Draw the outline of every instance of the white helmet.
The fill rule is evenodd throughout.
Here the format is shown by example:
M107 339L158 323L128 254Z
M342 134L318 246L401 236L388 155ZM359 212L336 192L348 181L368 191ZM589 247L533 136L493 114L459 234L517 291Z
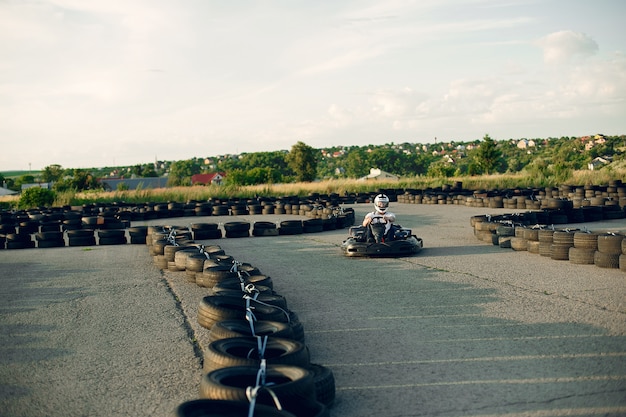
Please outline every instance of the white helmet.
M374 202L375 209L378 213L383 214L385 213L389 205L389 198L384 194L380 194L375 197Z

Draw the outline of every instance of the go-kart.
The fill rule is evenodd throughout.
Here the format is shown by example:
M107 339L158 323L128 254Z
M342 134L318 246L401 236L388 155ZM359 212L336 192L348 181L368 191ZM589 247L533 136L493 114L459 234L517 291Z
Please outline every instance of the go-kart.
M393 257L410 256L419 252L423 247L423 240L413 235L411 230L394 224L385 236L384 225L371 224L367 226L350 226L348 239L344 240L341 246L344 255L352 257Z

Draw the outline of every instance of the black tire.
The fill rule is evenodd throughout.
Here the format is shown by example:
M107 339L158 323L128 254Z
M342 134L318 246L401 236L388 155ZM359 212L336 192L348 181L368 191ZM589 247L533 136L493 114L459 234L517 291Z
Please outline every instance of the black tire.
M511 242L512 236L498 236L498 243L499 247L504 248L511 248Z
M236 221L234 222L226 222L224 225L224 229L227 233L230 232L240 232L244 231L248 232L250 229L250 222Z
M98 243L100 245L121 245L126 244L128 243L125 236L121 236L123 237L103 237L99 238Z
M210 258L215 258L219 256L225 256L225 251L218 245L208 245L210 246L205 246L203 249L204 253L208 254Z
M35 246L35 242L33 241L17 240L11 240L7 239L6 242L6 249L21 249L34 248Z
M30 234L28 233L8 233L10 234L6 234L6 238L7 242L30 242L34 243Z
M223 236L221 229L209 229L205 230L197 230L193 231L193 236L195 240L204 240L217 239L221 239Z
M554 231L552 236L554 244L561 245L574 246L574 237L575 231L564 230L562 231Z
M180 269L186 269L186 263L188 256L192 256L201 255L198 245L191 244L186 247L176 252L174 256L174 261Z
M497 236L510 237L515 236L515 227L511 226L501 225L497 227L496 232Z
M620 234L603 234L598 236L597 245L597 250L602 253L614 255L618 255L622 253L622 243L624 236Z
M575 247L580 249L597 250L598 244L598 233L575 232L574 236L574 240L573 242Z
M256 267L255 267L248 263L243 263L239 265L238 264L237 270L244 278L257 275L261 275L261 271Z
M291 227L281 226L279 229L279 235L298 235L303 233L303 229L302 226L296 227Z
M46 232L40 232L35 234L35 239L38 241L54 241L63 240L63 232L59 231L48 231Z
M250 237L250 231L246 230L241 230L239 231L226 231L225 233L225 237L228 238L241 238Z
M540 241L539 244L539 253L541 256L550 257L551 255L551 248L552 244L551 241Z
M228 206L223 205L219 205L217 206L213 206L212 211L212 215L215 216L227 216L230 214L230 210Z
M40 248L65 247L65 240L63 239L57 239L55 240L39 240L37 243L37 247Z
M97 234L99 238L117 238L119 239L123 237L125 238L125 230L121 229L109 229L105 230L98 230Z
M236 416L247 416L249 411L250 405L247 401L234 401L222 400L198 399L185 402L179 405L175 411L175 417L213 417ZM254 408L254 417L296 417L295 415L284 410L279 410L274 406L269 406L256 404Z
M333 404L336 396L336 388L334 375L331 369L319 364L315 364L311 363L307 368L313 373L316 397L316 400L329 407Z
M261 294L269 295L273 295L277 294L272 290L274 289L264 286L251 284L247 284L245 280L233 279L226 279L228 280L223 280L212 287L212 290L217 293L218 292L228 290L235 290L243 293L246 287L253 287L254 291L257 291Z
M219 282L226 279L231 278L238 278L237 272L233 271L231 265L218 264L214 264L216 265L205 266L202 272L202 282L204 287L211 288Z
M619 269L619 258L621 254L616 254L606 253L600 252L599 250L594 252L594 264L599 267L604 268L610 268Z
M282 406L288 411L301 409L302 405L315 401L315 389L312 371L300 367L282 365L267 366L266 383L278 398ZM215 370L204 374L201 380L199 392L201 398L229 400L247 402L246 387L256 386L256 382L258 370L258 366L234 366ZM262 389L258 391L257 402L264 405L274 405L274 400L266 390Z
M620 256L619 254L618 262L620 271L625 272L626 272L626 254L621 254Z
M553 241L553 237L554 231L552 230L543 229L538 231L538 240L541 242L545 242L552 243Z
M146 236L136 235L132 235L131 233L129 241L132 244L145 244L146 242Z
M541 242L540 242L536 240L528 240L527 243L527 250L529 253L538 254L539 254L539 246Z
M569 260L569 250L574 244L569 245L565 244L559 244L553 243L550 247L550 255L551 259L556 260Z
M245 285L252 284L256 286L269 288L273 291L273 283L272 278L264 275L258 274L260 275L244 276L242 277ZM227 279L222 280L211 287L212 288L216 289L216 287L223 286L223 288L231 289L235 288L236 289L241 287L241 279L238 277L225 278Z
M323 219L322 226L323 224L323 229L324 231L335 230L337 229L337 218L335 217L328 217L330 218Z
M90 238L95 237L94 230L90 229L78 229L76 230L69 230L66 232L69 239L76 238Z
M247 320L224 320L215 323L210 330L209 335L209 342L227 338L238 337L246 337L253 336L251 325ZM269 336L293 340L293 332L291 327L286 323L272 321L260 320L252 323L254 330L254 335L261 336Z
M595 250L591 249L575 247L569 247L569 259L570 263L577 264L588 264L593 265L595 261L594 260Z
M205 350L203 370L207 372L222 368L234 366L254 366L259 367L262 359L266 360L267 365L289 365L307 368L310 364L310 358L308 349L304 344L294 340L272 337L268 337L264 353L261 355L258 349L258 341L256 337L250 336L223 338L210 343Z
M276 223L268 221L258 221L254 223L253 228L254 229L275 229L277 228Z
M278 230L276 227L276 223L261 221L259 222L255 222L252 231L252 236L278 236Z
M247 301L241 297L213 296L209 295L202 299L198 308L198 323L204 327L210 329L216 322L229 319L245 319L247 310ZM250 305L254 307L254 314L257 320L266 320L284 322L289 322L288 313L286 315L284 310L277 307L263 305L250 301Z
M164 248L164 255L168 262L174 262L175 260L175 256L178 251L183 250L190 247L189 245L166 245Z
M296 313L292 311L289 311L288 318L288 323L290 326L294 335L293 339L305 344L305 335L304 328L298 317Z
M69 237L68 240L68 246L95 246L96 244L96 240L92 233L92 236L88 237Z
M218 230L218 224L216 223L192 223L190 227L192 231L205 230Z
M278 236L280 231L276 228L270 229L272 228L262 228L260 229L253 229L252 234L253 236L257 237Z
M510 241L511 247L511 248L516 251L527 251L528 249L528 245L527 240L522 237L513 236Z
M193 253L187 255L184 260L184 266L185 270L192 272L202 272L204 267L205 262L207 258L204 254L198 253Z
M147 226L135 226L133 227L129 227L128 230L129 235L131 244L144 244L146 243L148 228Z
M302 223L303 225L303 233L315 233L324 231L323 227L323 223L322 219L315 218L315 219L304 220Z
M254 298L257 302L279 307L283 309L287 309L287 303L286 298L282 296L277 294L267 293L260 293ZM239 289L217 289L214 285L213 290L213 295L216 295L232 297L242 297L245 293Z

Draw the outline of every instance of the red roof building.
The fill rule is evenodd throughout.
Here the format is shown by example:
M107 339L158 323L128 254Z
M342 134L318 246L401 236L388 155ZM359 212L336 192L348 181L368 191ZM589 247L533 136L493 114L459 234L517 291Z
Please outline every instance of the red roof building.
M200 174L196 174L191 177L192 185L202 184L203 185L215 184L216 185L221 185L225 176L225 172L215 172L217 173Z

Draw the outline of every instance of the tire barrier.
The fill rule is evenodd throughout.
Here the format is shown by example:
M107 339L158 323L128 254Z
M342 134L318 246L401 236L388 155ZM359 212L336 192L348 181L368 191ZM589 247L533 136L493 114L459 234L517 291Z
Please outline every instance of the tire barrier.
M323 365L311 363L309 350L305 343L304 329L296 313L289 309L286 299L275 291L273 280L251 264L238 261L224 252L219 245L204 246L193 241L176 242L176 235L182 230L153 227L146 232L153 238L145 240L158 268L172 272L186 273L187 281L208 289L209 293L203 297L197 311L197 323L208 331L208 345L203 348L203 375L199 388L200 399L185 402L177 408L176 415L197 415L202 412L221 414L220 409L239 410L239 415L251 412L255 415L280 415L328 417L330 408L335 401L335 382L333 372ZM235 226L249 232L248 224ZM272 227L263 224L260 229Z
M559 210L572 211L571 216L576 216L578 222L625 218L624 209L626 205L626 188L621 180L614 180L605 185L562 185L558 187L513 188L490 190L465 190L460 182L435 188L417 189L378 190L387 194L390 198L395 197L398 202L410 204L454 204L475 207L502 208L516 210ZM548 222L552 224L574 223L576 221L565 221L564 213L555 213L554 221Z
M247 416L250 408L249 404L244 402L231 400L219 400L199 399L185 402L179 405L174 412L175 417L212 417L235 416ZM258 405L253 406L253 417L297 417L293 414L286 411L281 411L272 406Z
M561 261L568 261L573 264L592 265L603 268L619 269L626 272L626 235L620 232L595 232L587 230L571 229L557 229L554 224L542 224L536 223L537 215L543 216L542 212L525 212L527 213L509 214L493 216L485 215L473 216L469 219L477 239L504 248L510 248L516 251L525 251Z
M200 203L194 208L175 203L161 204L146 203L143 207L118 204L94 206L84 205L81 210L68 207L23 211L0 211L0 249L44 248L49 247L136 244L147 244L156 251L151 254L167 256L162 252L171 234L175 234L175 240L179 245L192 240L211 240L225 238L260 237L319 232L349 227L355 223L354 209L335 206L325 206L318 202L312 203L308 199L306 204L257 204L263 210L244 208L240 203L231 205ZM309 219L283 221L278 224L267 221L257 221L252 224L242 221L225 222L221 227L216 223L190 223L189 227L175 226L133 226L130 221L198 215L239 215L250 214L295 214L314 218ZM338 204L336 199L327 203ZM159 245L152 245L156 241L160 241Z

